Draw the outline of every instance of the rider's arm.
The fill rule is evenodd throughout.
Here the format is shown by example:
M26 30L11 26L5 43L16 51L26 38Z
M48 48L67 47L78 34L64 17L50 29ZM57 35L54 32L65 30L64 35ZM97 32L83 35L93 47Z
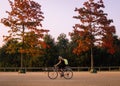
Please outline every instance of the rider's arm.
M58 66L61 62L61 60L59 60L59 62L53 66Z

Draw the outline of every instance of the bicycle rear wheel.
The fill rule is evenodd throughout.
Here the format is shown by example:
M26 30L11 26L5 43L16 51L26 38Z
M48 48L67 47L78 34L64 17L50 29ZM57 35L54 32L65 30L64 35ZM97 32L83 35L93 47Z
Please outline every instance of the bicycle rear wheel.
M73 72L71 68L65 68L64 73L64 78L67 79L71 79L73 76Z
M58 75L58 72L54 69L50 70L52 71L48 71L48 77L51 79L56 79Z

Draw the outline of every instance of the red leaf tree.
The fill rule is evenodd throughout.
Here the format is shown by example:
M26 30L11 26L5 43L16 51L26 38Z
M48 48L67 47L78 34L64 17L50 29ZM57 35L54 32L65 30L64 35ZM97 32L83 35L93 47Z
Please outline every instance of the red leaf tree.
M75 36L75 35L79 36L79 38L76 42L78 43L78 46L75 48L74 48L73 52L79 55L79 54L88 50L91 50L91 69L93 69L93 48L94 46L98 46L103 47L108 49L108 52L113 54L115 51L114 52L113 41L113 36L115 33L115 27L112 25L110 24L114 21L112 20L107 18L107 14L105 13L104 12L102 9L105 8L105 7L102 0L98 0L96 3L94 0L89 0L83 3L84 7L80 8L76 8L75 11L76 12L78 12L78 16L74 16L73 18L80 20L80 23L79 24L75 24L74 29L72 33L70 33L71 37Z
M19 51L20 51L21 55L21 68L23 65L22 66L22 61L23 53L28 53L28 50L28 49L25 49L25 45L27 44L31 46L27 47L28 48L29 48L30 53L34 53L37 51L33 50L36 46L39 46L44 47L45 45L46 44L42 41L44 34L44 33L48 32L48 30L42 29L42 25L41 22L42 22L44 18L43 16L43 12L41 10L41 5L36 2L35 2L31 0L14 0L14 2L13 2L10 0L8 0L10 4L11 8L11 11L10 12L6 11L8 13L8 17L6 18L1 19L1 22L6 26L10 27L10 30L8 31L9 35L8 36L4 36L4 41L7 41L14 38L14 39L19 40L22 44L22 45ZM31 36L31 38L29 37L27 36ZM35 41L33 41L32 40L34 40L35 38ZM32 42L30 42L30 40L32 41Z

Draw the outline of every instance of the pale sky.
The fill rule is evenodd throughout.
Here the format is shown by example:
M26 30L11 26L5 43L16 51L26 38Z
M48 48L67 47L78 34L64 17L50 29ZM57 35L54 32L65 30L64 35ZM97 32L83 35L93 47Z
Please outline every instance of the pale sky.
M86 0L33 0L35 1L42 5L42 10L44 13L44 15L43 15L45 18L43 22L42 21L43 26L45 29L49 29L50 30L49 34L51 34L53 38L55 38L56 39L59 35L61 33L65 33L69 39L68 33L71 32L72 32L74 24L78 23L78 20L72 18L73 16L78 15L76 12L74 12L75 7L79 7L77 8L83 7L83 2L88 1ZM104 1L105 9L104 7L104 12L108 14L108 18L113 19L114 22L112 23L115 25L116 29L116 33L119 37L120 39L120 0L102 0ZM0 19L6 17L7 17L6 11L9 11L11 9L9 4L8 1L9 0L0 0ZM8 30L4 25L0 23L0 46L2 46L3 42L3 35L6 35L7 34L7 30Z

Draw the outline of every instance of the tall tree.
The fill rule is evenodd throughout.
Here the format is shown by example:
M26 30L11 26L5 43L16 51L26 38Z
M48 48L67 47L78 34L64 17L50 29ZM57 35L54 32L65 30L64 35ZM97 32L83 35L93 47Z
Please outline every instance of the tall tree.
M6 11L8 14L8 18L5 18L1 19L1 22L6 26L10 27L10 30L8 31L9 35L8 36L4 36L4 40L7 41L12 38L19 40L22 44L21 43L21 47L19 51L20 51L21 55L21 67L23 66L22 63L23 53L26 53L25 48L24 50L25 37L28 32L34 32L34 34L38 36L37 37L38 42L34 47L36 46L43 46L46 44L42 41L44 34L44 32L48 32L48 30L42 29L42 25L41 22L42 22L44 18L43 16L43 12L41 10L41 5L36 2L35 2L31 0L14 0L14 2L13 2L10 0L8 0L10 4L11 8L11 11L10 12ZM32 52L30 53L35 53L32 49L33 47L31 47L33 45L29 44L32 45L29 48L32 50L28 53ZM29 39L30 40L33 38Z
M75 11L78 12L78 16L74 16L73 18L81 20L79 24L75 24L74 29L74 31L70 34L71 36L75 33L80 36L80 39L77 40L78 45L74 50L73 52L79 55L79 54L88 50L92 51L91 52L91 70L93 70L93 50L94 46L98 46L107 48L109 52L113 54L114 53L113 40L113 36L115 33L115 27L112 25L110 24L114 21L112 19L108 19L107 16L107 14L101 9L105 8L104 4L102 0L98 0L96 3L95 0L89 0L83 3L84 7L80 8L76 8Z

